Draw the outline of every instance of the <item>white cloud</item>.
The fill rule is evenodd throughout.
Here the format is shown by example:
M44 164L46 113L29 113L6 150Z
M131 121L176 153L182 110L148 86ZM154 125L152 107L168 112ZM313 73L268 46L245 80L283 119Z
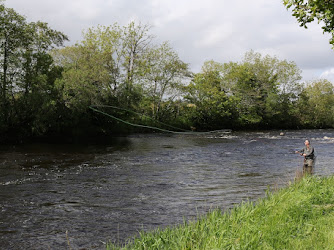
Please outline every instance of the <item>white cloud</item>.
M98 6L102 6L99 2L103 3L101 2L103 1L89 0L84 0L86 1L78 0L70 0L72 1L68 1L66 11L68 16L74 16L81 20L93 20L97 18L101 12L101 8Z
M230 23L223 23L223 24L215 26L215 25L208 28L208 30L205 30L203 36L199 37L199 38L194 44L196 48L209 48L216 47L227 39L229 39L234 32L234 28L232 24Z
M319 78L326 79L332 82L333 84L334 82L334 67L332 68L331 68L321 73Z
M172 0L163 2L161 1L156 0L152 0L151 2L153 15L158 23L161 25L177 20L181 19L190 15L196 8L196 4L192 4L190 5L186 2Z

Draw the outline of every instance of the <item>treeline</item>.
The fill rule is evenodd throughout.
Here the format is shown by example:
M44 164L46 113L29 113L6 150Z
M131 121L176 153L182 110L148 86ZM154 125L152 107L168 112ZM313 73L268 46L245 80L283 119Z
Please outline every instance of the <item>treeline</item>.
M52 29L44 22L27 22L26 18L1 3L0 26L0 141L34 138L44 136L83 137L133 132L146 132L150 130L132 126L122 122L172 129L164 124L185 129L195 129L201 131L218 129L325 128L333 128L334 112L334 99L333 86L328 80L319 80L306 84L301 81L301 71L295 63L251 51L245 54L244 59L240 62L221 63L212 61L205 62L200 73L191 72L187 63L183 62L168 42L158 43L150 32L151 26L133 22L123 27L116 24L109 26L100 26L86 30L81 41L75 45L63 47L68 38L61 32ZM118 119L95 112L89 107L94 107Z

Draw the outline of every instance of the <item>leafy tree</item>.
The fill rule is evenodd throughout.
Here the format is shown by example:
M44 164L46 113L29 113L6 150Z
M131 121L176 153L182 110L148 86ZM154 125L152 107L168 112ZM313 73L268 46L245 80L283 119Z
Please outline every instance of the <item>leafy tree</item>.
M74 46L72 47L67 47L61 50L60 54L66 58L62 65L65 69L62 75L62 78L57 81L57 87L62 94L63 101L68 108L80 113L86 111L89 105L95 104L99 104L105 92L106 88L104 88L109 77L107 72L103 64L104 62L98 59L100 55L97 50L91 47L79 46ZM72 63L67 64L67 60Z
M172 103L176 97L180 96L180 87L182 86L183 82L190 74L187 64L181 61L177 54L170 46L168 42L164 42L159 46L155 46L148 49L144 57L140 66L142 73L141 82L145 91L145 95L151 108L154 119L162 119L162 103Z
M298 121L297 117L298 113L298 109L296 107L300 94L302 90L301 79L301 71L298 67L294 62L290 62L284 60L278 62L275 68L277 73L277 77L278 87L279 91L277 95L272 95L269 101L268 111L271 115L268 121L270 126L282 128L290 128L298 126Z
M122 30L117 23L112 26L100 26L88 29L84 34L84 39L81 44L77 46L81 51L82 55L78 57L78 60L82 59L87 60L86 65L91 68L93 66L99 67L100 75L101 79L98 81L102 88L106 89L109 95L117 96L120 86L124 81L122 78L122 66L124 55L123 57L122 44ZM83 62L77 60L76 66L80 67Z
M89 29L85 32L83 41L73 46L53 51L53 55L56 65L64 68L62 79L58 80L57 85L66 106L75 113L80 114L87 112L87 108L91 105L106 104L134 110L139 109L148 111L152 110L150 114L159 119L171 112L172 103L176 96L177 89L188 73L188 65L181 61L167 42L156 46L152 41L153 37L149 32L149 26L132 22L126 26L120 27L117 23L111 26L100 26ZM122 112L118 110L116 116L125 117L129 121L132 117L126 112Z
M235 128L282 127L291 127L296 124L295 119L297 111L296 104L301 90L299 81L301 80L300 71L295 63L278 60L276 57L266 56L251 51L247 53L241 63L231 62L222 64L212 61L205 62L202 68L202 72L195 75L192 82L187 88L188 94L184 97L197 109L191 108L191 116L196 126L209 128L209 123L213 128L231 127Z
M224 74L223 85L228 93L236 98L237 103L238 122L240 126L254 126L269 127L278 125L277 123L284 123L284 109L292 102L298 93L298 83L301 78L300 71L294 63L285 61L281 61L276 58L268 55L263 57L261 54L251 51L245 54L244 60L240 63L228 63L224 64Z
M116 97L120 91L121 79L121 55L120 40L121 34L120 29L116 24L112 27L100 26L88 29L84 34L84 40L78 44L58 50L53 51L52 55L57 65L62 66L64 70L62 79L58 81L57 85L63 95L63 99L67 107L79 113L86 111L89 105L102 103L106 99L110 97Z
M15 134L22 132L26 134L42 134L46 132L51 125L50 120L46 118L52 114L52 110L51 106L55 104L56 94L54 91L54 81L59 75L60 68L52 66L53 61L51 57L48 53L53 47L62 45L68 39L63 33L53 30L45 23L41 22L31 23L27 23L25 17L21 16L12 9L0 4L1 9L0 22L1 26L0 33L0 43L1 53L0 62L1 66L0 73L1 84L0 91L1 95L0 100L1 111L0 116L2 126L2 132L6 132L8 128L15 130Z
M153 37L150 33L149 35L150 25L142 25L140 22L137 26L135 22L131 22L129 25L123 28L122 45L122 54L124 58L123 62L123 66L126 72L126 77L125 81L127 85L126 86L130 91L135 79L133 78L141 71L138 68L139 63L142 56L151 45Z
M35 23L34 22L27 24L25 30L25 40L23 49L24 49L21 56L23 64L22 81L21 87L24 89L25 94L36 91L36 88L42 88L43 83L38 81L41 76L45 76L46 78L53 63L53 60L49 52L52 49L56 46L62 46L66 40L68 40L67 36L60 32L52 29L45 23L39 21Z
M298 104L299 117L301 124L305 127L320 128L324 128L333 127L334 121L334 87L332 83L327 80L322 79L322 80L313 81L306 86L301 94Z
M228 86L230 95L236 97L236 107L238 115L238 122L239 126L250 126L259 124L262 121L265 104L264 100L265 96L261 93L265 94L261 85L261 83L257 78L256 74L252 70L250 64L229 63L224 65L228 72L224 77L225 86Z
M21 64L19 53L20 53L22 48L25 41L25 29L26 21L24 17L20 15L14 10L10 8L6 8L2 2L0 8L0 48L1 52L0 63L0 101L1 111L2 124L5 124L9 122L9 118L10 112L9 108L10 102L14 100L13 97L13 90L15 86L15 80L18 76L20 72L18 69L20 68Z
M86 108L91 104L97 104L108 100L120 105L130 106L137 103L140 99L141 91L139 83L140 67L140 61L143 57L144 52L149 48L152 36L148 33L149 27L145 25L137 24L131 22L128 26L120 27L116 24L108 27L104 26L88 29L84 34L84 39L81 43L54 52L53 55L57 64L65 68L63 78L59 84L63 90L64 100L68 105L82 110Z
M232 125L233 116L234 96L228 96L223 86L223 65L213 61L206 61L204 64L200 73L194 75L192 82L186 87L187 94L185 97L190 103L188 106L190 117L195 127L199 129L213 129L230 128Z
M331 0L283 0L284 5L289 9L291 8L293 13L292 15L295 16L300 26L307 28L307 24L313 22L316 18L320 24L321 22L323 31L324 32L331 34L330 44L334 45L334 2Z
M48 24L39 21L26 24L25 41L21 56L22 67L20 76L17 80L18 94L21 98L18 101L21 124L25 124L31 128L31 134L44 134L58 123L52 118L57 116L57 102L58 95L54 84L57 78L59 78L61 69L53 65L53 60L49 51L55 47L62 46L68 38L61 32L51 29Z

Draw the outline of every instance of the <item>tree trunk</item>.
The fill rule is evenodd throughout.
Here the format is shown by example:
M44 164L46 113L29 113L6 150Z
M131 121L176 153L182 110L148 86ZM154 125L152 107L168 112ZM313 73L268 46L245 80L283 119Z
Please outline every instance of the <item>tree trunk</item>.
M5 39L4 48L4 54L3 73L3 80L2 85L1 102L3 106L3 110L4 120L7 121L8 119L8 108L6 96L7 82L7 78L8 60L8 55L7 42L8 40L6 35Z

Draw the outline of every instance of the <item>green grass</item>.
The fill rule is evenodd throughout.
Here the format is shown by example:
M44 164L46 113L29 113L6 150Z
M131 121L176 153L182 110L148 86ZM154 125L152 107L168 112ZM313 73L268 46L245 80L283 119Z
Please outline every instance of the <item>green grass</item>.
M191 222L175 227L142 234L126 245L120 247L111 244L107 245L107 249L230 249L334 249L334 177L308 177L274 193L268 192L266 198L261 199L254 203L249 202L243 203L224 213L217 209L200 218L196 221Z

